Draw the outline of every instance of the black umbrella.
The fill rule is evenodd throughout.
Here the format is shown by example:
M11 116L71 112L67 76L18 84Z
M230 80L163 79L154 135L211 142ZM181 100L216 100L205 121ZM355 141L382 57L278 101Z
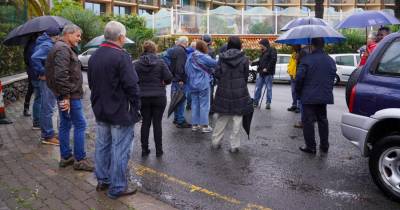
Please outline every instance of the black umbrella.
M186 97L185 96L185 92L182 90L178 90L177 92L173 94L171 100L168 110L168 117L174 112L180 102L184 101Z
M251 122L253 117L254 109L252 108L251 110L251 111L247 113L244 116L243 114L242 121L242 126L244 130L245 130L248 136L248 140L249 139L250 133ZM253 99L250 100L251 106L251 107L253 107Z
M3 42L4 45L9 45L7 46L16 45L22 45L26 44L30 37L31 36L37 33L42 32L46 30L51 27L57 27L61 29L62 28L66 25L71 23L70 21L61 17L55 16L40 16L28 21L25 23L12 30L7 36Z

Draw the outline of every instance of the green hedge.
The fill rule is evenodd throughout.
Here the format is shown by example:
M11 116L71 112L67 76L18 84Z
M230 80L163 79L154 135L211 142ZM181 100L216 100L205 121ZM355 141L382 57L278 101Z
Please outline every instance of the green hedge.
M8 76L13 74L20 73L25 71L25 66L23 60L23 48L21 47L8 47L2 44L0 46L0 77ZM0 42L2 42L10 31L17 26L17 24L9 23L0 23Z

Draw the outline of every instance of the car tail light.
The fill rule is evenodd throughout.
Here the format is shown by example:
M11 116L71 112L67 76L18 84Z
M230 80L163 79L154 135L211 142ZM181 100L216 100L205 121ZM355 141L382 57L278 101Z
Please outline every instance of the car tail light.
M351 93L349 103L349 112L352 113L353 113L355 100L356 94L356 85L354 85L351 91Z

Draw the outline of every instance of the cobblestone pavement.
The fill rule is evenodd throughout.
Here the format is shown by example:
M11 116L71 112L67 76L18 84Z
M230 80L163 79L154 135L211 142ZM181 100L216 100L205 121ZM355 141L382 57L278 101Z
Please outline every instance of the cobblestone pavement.
M6 108L7 115L14 123L10 125L0 125L0 210L7 209L86 209L114 209L118 210L137 209L149 209L153 210L162 209L173 209L172 207L147 195L140 192L135 195L117 200L111 200L102 192L96 192L95 189L96 182L93 173L74 171L71 166L64 169L58 168L59 154L59 147L44 145L39 144L40 132L31 130L31 119L22 116L22 109L23 105L21 101L17 101ZM93 157L94 143L93 136L88 133L87 144L87 150L89 157ZM94 128L89 126L88 132ZM88 107L85 107L86 112Z

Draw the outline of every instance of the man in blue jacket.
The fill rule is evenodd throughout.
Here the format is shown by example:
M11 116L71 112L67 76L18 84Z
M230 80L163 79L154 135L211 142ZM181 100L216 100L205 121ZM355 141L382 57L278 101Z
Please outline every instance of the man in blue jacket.
M128 163L133 148L134 130L134 124L139 121L138 109L140 111L139 79L133 65L130 55L122 49L126 38L126 30L124 25L115 21L111 21L105 25L104 37L107 41L100 46L91 57L88 64L88 80L91 91L91 102L94 115L97 123L95 153L95 172L98 182L96 190L100 191L108 189L108 197L115 199L119 197L133 194L137 191L128 187L127 171Z
M59 28L51 27L45 31L42 35L37 38L36 43L33 54L31 57L34 73L38 76L41 99L40 122L42 142L44 144L55 145L59 146L59 142L54 133L52 118L56 104L56 99L52 91L48 87L46 83L45 68L45 62L49 53L58 37L60 32Z
M316 154L316 146L314 128L315 121L318 123L318 127L320 139L320 151L327 154L329 147L328 137L329 135L329 131L327 115L327 104L334 104L333 95L334 80L336 73L336 67L335 62L328 54L323 51L324 41L322 38L314 38L311 40L312 44L312 53L307 55L303 58L301 60L297 70L296 81L296 92L301 100L303 111L303 133L306 146L298 148L305 153Z

